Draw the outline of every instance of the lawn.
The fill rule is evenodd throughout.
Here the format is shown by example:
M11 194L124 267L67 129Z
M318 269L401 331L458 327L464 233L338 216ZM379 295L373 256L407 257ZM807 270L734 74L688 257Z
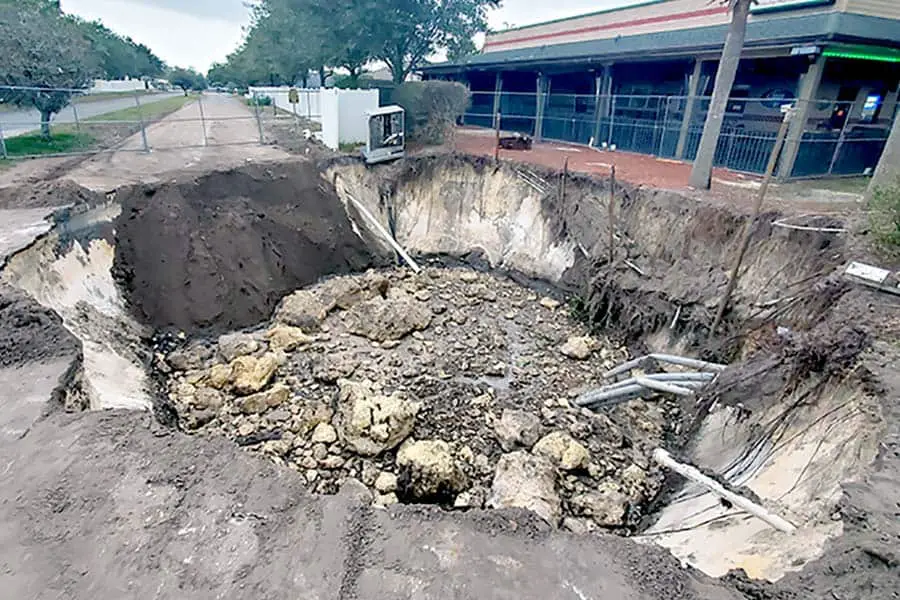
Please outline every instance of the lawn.
M145 123L155 122L174 112L190 102L195 100L197 96L176 96L142 105L140 114L136 107L121 110L99 115L83 121L79 131L74 124L57 125L52 127L52 138L49 142L42 139L38 132L6 139L7 155L12 158L18 158L79 152L87 152L112 147L117 143L140 130L140 120L142 116ZM0 160L0 164L7 161Z

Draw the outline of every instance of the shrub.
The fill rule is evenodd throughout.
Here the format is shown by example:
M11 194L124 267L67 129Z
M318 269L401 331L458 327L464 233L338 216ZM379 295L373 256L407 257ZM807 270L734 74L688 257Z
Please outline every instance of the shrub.
M271 106L274 100L269 96L255 96L255 97L247 99L247 104L251 107L255 105L262 106Z
M469 94L465 86L457 82L435 81L407 82L397 87L393 92L392 101L405 109L407 134L410 138L429 143L442 143L451 131L458 118L464 114L469 104Z
M884 251L894 254L900 254L900 178L896 178L893 182L875 189L869 202L869 216L870 228L875 244Z

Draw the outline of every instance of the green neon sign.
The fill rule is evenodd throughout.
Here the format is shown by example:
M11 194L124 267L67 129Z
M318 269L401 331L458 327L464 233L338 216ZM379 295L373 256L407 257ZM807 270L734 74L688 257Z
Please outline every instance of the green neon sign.
M900 63L900 51L890 48L858 46L836 46L827 48L822 52L822 56L827 57L851 59L895 63Z

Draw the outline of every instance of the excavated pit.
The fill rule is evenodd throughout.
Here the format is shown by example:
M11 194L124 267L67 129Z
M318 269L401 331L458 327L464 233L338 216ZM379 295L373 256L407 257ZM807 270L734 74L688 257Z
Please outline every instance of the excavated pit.
M739 591L752 598L814 597L840 588L840 598L888 597L898 572L890 542L868 539L858 513L876 504L877 487L867 483L876 463L896 478L896 464L884 462L884 439L894 439L884 387L870 368L879 326L868 297L832 276L847 259L838 236L773 228L771 214L759 221L723 330L709 340L709 329L744 216L669 192L621 187L616 190L613 263L609 264L608 182L577 178L568 181L562 197L556 174L447 156L413 159L372 171L353 161L259 165L151 186L129 187L57 214L55 228L7 260L1 278L55 312L82 345L83 367L72 378L66 408L155 408L160 419L196 436L221 436L303 474L310 490L328 494L355 478L368 488L375 503L430 502L455 510L519 506L576 533L607 529L665 547L679 559L713 576L727 575ZM641 351L668 351L732 364L696 402L654 396L599 410L576 409L570 399L601 384L601 372ZM650 457L655 447L665 447L751 495L798 527L795 534L782 534L657 468ZM394 265L394 252L371 226L365 213L373 214L425 268L419 275ZM870 562L850 575L841 565L862 555ZM448 268L452 258L480 268Z

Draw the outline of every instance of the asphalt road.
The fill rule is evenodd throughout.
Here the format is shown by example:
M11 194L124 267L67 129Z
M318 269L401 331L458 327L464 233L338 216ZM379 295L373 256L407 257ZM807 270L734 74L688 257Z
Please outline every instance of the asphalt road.
M74 108L71 104L53 117L52 123L57 124L74 123L76 111L79 119L85 119L120 110L135 107L135 98L131 96L117 96L106 100L101 100L77 104ZM40 125L40 114L36 109L5 112L0 112L0 126L5 137L14 137L38 129ZM141 97L141 103L149 103L180 95L182 92L168 92Z

